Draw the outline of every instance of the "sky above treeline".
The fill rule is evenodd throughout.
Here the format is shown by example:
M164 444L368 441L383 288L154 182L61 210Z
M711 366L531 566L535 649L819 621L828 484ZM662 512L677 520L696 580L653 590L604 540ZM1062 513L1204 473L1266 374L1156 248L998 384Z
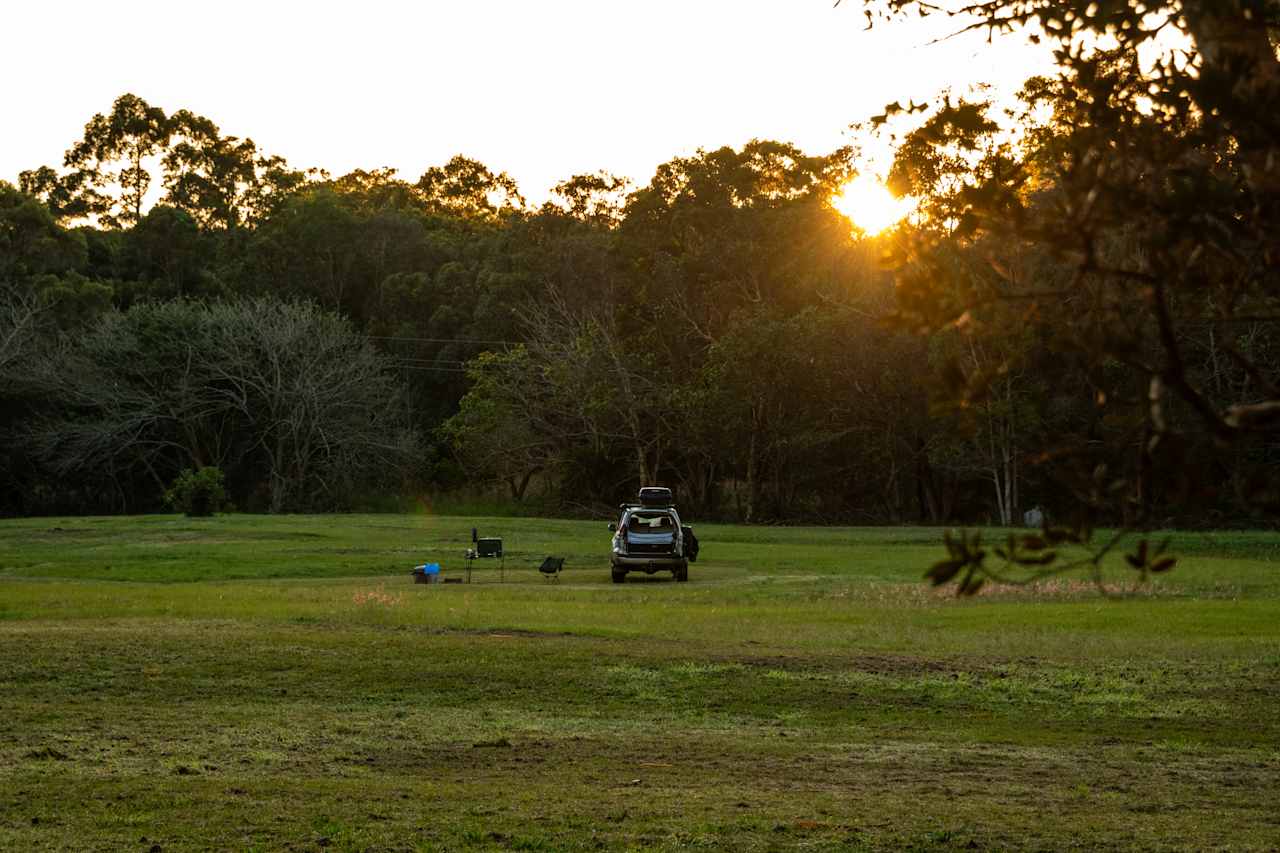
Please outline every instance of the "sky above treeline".
M128 91L169 112L185 108L212 118L225 134L252 137L262 151L283 155L296 167L322 167L336 176L355 168L395 167L408 180L460 153L512 175L529 201L542 202L554 184L572 175L604 169L645 184L658 164L677 156L764 137L794 142L809 153L824 154L853 140L847 126L877 114L891 100L922 100L980 82L1013 92L1027 76L1048 68L1048 51L1009 36L989 46L981 33L930 43L960 27L948 19L900 20L867 31L861 4L852 0L636 0L433 0L345 3L224 0L214 5L145 0L113 3L50 0L8 5L0 13L0 99L9 129L0 148L0 179L15 181L20 170L59 163L93 113L108 111L114 98Z

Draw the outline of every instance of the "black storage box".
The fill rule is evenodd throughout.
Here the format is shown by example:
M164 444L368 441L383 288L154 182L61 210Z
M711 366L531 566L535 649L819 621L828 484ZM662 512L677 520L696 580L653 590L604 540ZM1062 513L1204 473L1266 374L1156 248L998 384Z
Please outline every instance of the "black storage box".
M639 491L638 499L641 505L645 507L669 507L673 505L673 496L671 488L661 487L642 487Z

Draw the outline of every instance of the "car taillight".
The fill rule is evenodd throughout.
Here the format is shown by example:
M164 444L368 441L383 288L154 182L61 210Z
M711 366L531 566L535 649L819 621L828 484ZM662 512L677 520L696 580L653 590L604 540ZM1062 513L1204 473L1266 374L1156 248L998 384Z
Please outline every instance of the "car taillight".
M619 529L619 535L624 539L626 539L628 532L628 526L624 523Z

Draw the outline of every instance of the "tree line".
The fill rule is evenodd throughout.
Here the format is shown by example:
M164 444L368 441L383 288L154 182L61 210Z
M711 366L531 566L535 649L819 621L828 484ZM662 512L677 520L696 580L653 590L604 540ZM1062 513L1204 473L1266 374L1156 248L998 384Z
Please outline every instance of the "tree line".
M3 400L0 510L18 513L154 510L183 469L219 466L237 507L273 511L366 507L381 497L480 488L551 511L599 512L648 483L670 484L698 517L764 521L1017 523L1032 505L1065 515L1086 503L1100 520L1127 521L1142 513L1185 521L1228 523L1255 517L1280 478L1280 444L1261 430L1247 442L1222 442L1179 394L1152 399L1151 366L1166 346L1147 324L1151 300L1139 287L1113 288L1114 267L1144 269L1157 238L1118 206L1091 238L1085 272L1047 232L1079 189L1083 134L1117 133L1080 112L1105 73L1085 79L1067 69L1060 78L1028 81L1020 114L1005 116L979 98L934 104L900 137L890 183L920 200L920 212L885 238L861 233L829 205L856 168L852 149L819 156L767 139L671 159L642 187L603 172L569 177L540 208L528 205L511 177L461 155L411 181L384 167L336 176L291 166L184 109L170 115L129 94L89 122L58 168L39 167L0 187L0 396ZM1181 297L1174 307L1182 379L1220 409L1260 402L1280 366L1274 323L1261 313L1224 324ZM1184 126L1144 126L1132 145L1223 154ZM1165 446L1184 449L1180 468L1152 454L1154 410ZM1046 234L995 228L995 213L1040 225ZM1117 54L1097 68L1121 77L1127 67ZM1135 166L1134 182L1170 179Z

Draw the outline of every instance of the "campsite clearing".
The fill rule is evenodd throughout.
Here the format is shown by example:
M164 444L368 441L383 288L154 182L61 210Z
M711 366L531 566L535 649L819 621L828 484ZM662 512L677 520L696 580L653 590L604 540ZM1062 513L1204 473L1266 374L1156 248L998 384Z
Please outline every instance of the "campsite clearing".
M662 576L611 586L604 523L402 515L33 519L0 521L0 849L557 849L1204 848L1270 849L1280 837L1280 534L1174 534L1177 569L1134 595L1111 601L1080 577L958 600L919 581L940 550L940 531L909 528L792 528L698 525L704 551L685 585ZM409 570L428 560L457 575L473 524L506 540L506 583L480 565L471 585L412 585ZM567 557L562 581L545 584L536 567L548 553Z

